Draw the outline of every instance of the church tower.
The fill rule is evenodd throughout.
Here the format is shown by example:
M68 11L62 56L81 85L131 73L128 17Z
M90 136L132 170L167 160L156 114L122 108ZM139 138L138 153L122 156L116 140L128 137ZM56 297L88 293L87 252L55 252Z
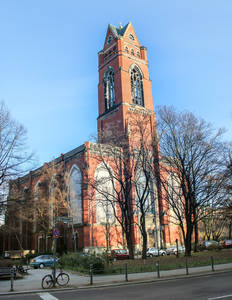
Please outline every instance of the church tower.
M152 134L155 127L155 114L153 111L153 104L151 82L149 77L147 55L147 48L141 45L132 25L130 21L126 26L117 28L113 25L109 25L107 31L103 50L98 53L99 61L99 74L98 97L98 108L99 112L98 121L98 130L99 138L104 131L112 134L117 130L125 133L128 129L128 113L139 112L150 115L150 129Z

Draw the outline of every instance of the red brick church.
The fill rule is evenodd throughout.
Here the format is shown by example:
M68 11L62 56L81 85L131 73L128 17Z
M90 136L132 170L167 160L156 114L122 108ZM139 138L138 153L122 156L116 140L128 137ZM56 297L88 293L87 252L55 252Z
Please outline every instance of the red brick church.
M105 178L104 164L114 175L116 172L111 152L112 146L112 138L121 133L128 149L136 144L140 138L135 133L133 120L143 120L146 131L146 142L152 145L152 140L156 134L156 117L154 112L151 82L149 75L147 55L147 48L141 45L132 25L130 22L126 26L117 28L109 24L107 31L103 48L98 54L99 83L98 88L98 139L97 143L87 142L67 153L63 154L52 162L47 164L23 177L11 182L8 209L6 217L6 230L4 234L2 246L3 250L22 249L34 249L39 252L50 251L52 246L52 232L54 228L54 214L57 218L56 222L60 232L58 240L58 247L64 246L67 250L78 249L91 249L95 251L108 248L119 248L126 247L121 226L117 220L121 214L116 203L115 209L116 219L113 213L114 208L104 205L101 197L103 193L98 189L94 190L92 182ZM163 202L161 187L157 184L157 180L152 180L152 192L149 196L150 206L146 213L147 246L164 247L175 243L176 238L181 239L178 227L169 223L170 212ZM141 234L137 223L139 219L139 211L132 216L135 221L132 225L133 245L135 249L141 249ZM57 209L52 199L59 198L69 203L68 209L64 203ZM109 192L113 188L106 181L102 180L103 190ZM121 153L120 144L122 140L114 141L115 149ZM132 187L132 206L135 207L135 191ZM46 207L46 214L41 212L42 202ZM102 149L105 149L104 159L100 158ZM157 176L158 166L154 166L154 172ZM33 213L36 209L39 213ZM26 213L28 217L23 217ZM17 202L21 204L17 206Z

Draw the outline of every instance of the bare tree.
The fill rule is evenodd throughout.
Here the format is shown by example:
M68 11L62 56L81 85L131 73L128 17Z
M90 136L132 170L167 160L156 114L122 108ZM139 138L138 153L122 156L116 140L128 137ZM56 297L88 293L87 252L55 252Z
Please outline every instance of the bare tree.
M46 238L48 236L52 236L52 231L54 228L55 217L60 216L67 216L70 211L70 204L68 198L67 177L62 164L57 164L57 166L54 161L49 164L46 164L38 170L36 175L40 177L35 187L30 173L27 179L23 178L18 178L17 180L11 181L10 188L9 197L6 214L6 225L8 232L16 236L19 246L27 249L30 248L29 242L36 233L41 234Z
M228 220L227 213L225 208L219 208L211 205L211 206L205 208L205 212L206 216L202 218L203 229L204 239L207 240L216 240L218 241L228 224Z
M123 133L115 130L113 134L106 132L102 133L100 140L107 141L107 144L94 144L97 151L96 159L99 161L101 176L97 177L90 183L93 188L101 199L105 203L104 207L109 209L109 204L113 215L121 226L123 235L125 237L129 251L130 257L134 257L133 241L134 225L138 225L143 239L143 258L146 258L147 242L146 216L148 212L152 215L152 202L154 202L153 153L151 130L149 130L150 116L141 114L133 118L129 114L127 118L131 121L127 125L127 132Z
M107 145L98 143L94 145L97 154L96 158L99 163L98 172L102 174L88 181L89 185L96 191L96 201L102 203L104 213L107 207L107 214L113 215L121 227L123 236L125 235L130 256L132 258L134 257L133 240L133 226L134 222L133 217L132 180L133 182L133 178L132 168L128 151L119 147L116 147L115 144L107 144ZM97 212L98 217L100 213Z
M195 244L197 244L198 238L198 231L197 226L200 219L205 216L205 207L213 198L218 200L214 203L215 207L219 206L225 198L222 191L224 182L223 169L223 145L221 141L223 130L214 131L212 127L203 120L197 118L190 112L178 113L172 108L163 107L158 109L158 122L159 140L155 140L155 144L160 143L162 158L160 165L160 178L164 192L164 198L166 202L166 206L174 212L175 222L180 226L185 244L186 250L186 255L191 255L191 246L192 236L195 228ZM169 179L171 173L171 181Z
M16 178L21 176L27 172L32 168L32 162L34 162L32 153L27 152L26 143L26 131L24 127L12 118L9 111L2 101L0 104L0 193L1 191L0 200L0 214L6 206L7 200L6 194L8 193L8 186L9 180Z
M225 164L225 175L224 173L226 180L225 187L226 197L224 205L225 213L225 215L228 221L229 233L228 237L229 237L230 240L232 237L232 143L228 143L226 146L225 154L224 158Z
M140 231L142 236L142 258L146 260L147 244L147 228L146 224L149 216L154 220L154 223L156 223L155 219L157 215L156 206L156 197L157 199L156 190L156 183L154 163L154 153L152 145L153 137L150 126L150 115L144 114L137 115L130 115L130 120L131 136L133 137L133 141L131 150L131 154L134 160L134 170L133 185L135 193L135 202L137 213L137 220L135 217L135 220ZM154 241L155 244L157 241Z

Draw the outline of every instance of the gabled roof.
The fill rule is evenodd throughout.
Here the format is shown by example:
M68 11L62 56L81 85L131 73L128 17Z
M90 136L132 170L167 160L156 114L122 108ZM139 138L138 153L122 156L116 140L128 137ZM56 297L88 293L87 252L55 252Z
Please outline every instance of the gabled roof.
M116 38L120 38L118 37L123 36L130 22L128 24L123 27L118 28L111 24L109 24L109 27L112 32Z

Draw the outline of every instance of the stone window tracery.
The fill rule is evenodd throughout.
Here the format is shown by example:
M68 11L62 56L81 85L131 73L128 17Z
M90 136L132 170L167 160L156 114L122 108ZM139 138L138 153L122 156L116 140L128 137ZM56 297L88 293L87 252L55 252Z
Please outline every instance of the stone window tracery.
M80 170L78 166L77 165L73 165L70 171L69 180L69 195L70 207L70 211L69 215L73 218L73 224L82 224L82 215L83 211L82 200L82 187L81 189L82 181L82 175Z
M56 179L56 175L55 173L52 177L49 188L49 206L48 210L49 214L48 218L49 220L49 229L52 229L54 225L55 207L55 197Z
M129 39L133 41L135 40L134 36L131 34L129 34Z
M109 35L107 39L107 45L110 44L113 39L112 35Z
M132 100L134 104L138 104L139 105L144 106L144 101L143 88L142 75L138 67L136 66L135 66L131 69L130 73L131 81L131 88Z
M112 67L109 67L106 71L104 75L104 93L105 105L105 109L106 111L111 109L114 107L115 103L115 97L114 80L114 72Z
M113 172L109 166L108 165L100 164L96 169L94 176L96 185L98 187L96 191L96 223L101 224L107 224L111 225L115 223L116 219L114 214L115 210L114 191L114 186L112 178L113 174Z

